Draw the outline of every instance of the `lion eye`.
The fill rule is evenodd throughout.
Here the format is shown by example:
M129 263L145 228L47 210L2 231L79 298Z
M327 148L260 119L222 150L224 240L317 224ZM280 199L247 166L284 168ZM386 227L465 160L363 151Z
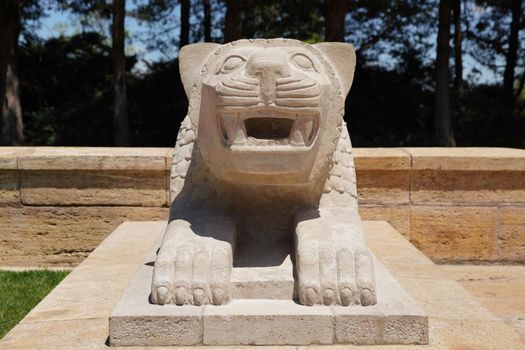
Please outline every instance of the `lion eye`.
M296 54L291 58L294 63L299 67L306 70L316 70L314 64L310 58L303 54L298 53L300 54Z
M228 73L232 72L241 66L246 60L244 57L236 55L233 56L229 56L223 63L220 69L221 74L222 73Z

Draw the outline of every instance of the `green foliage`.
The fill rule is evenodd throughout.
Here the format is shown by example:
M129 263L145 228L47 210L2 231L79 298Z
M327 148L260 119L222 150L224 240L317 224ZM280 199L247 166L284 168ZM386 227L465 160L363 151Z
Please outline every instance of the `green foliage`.
M242 36L246 38L269 38L280 37L293 38L311 43L321 42L324 34L323 7L323 2L312 0L274 0L268 1L244 0L244 12L242 13L241 28Z
M178 60L158 63L150 67L151 73L131 79L128 84L128 109L134 141L134 146L173 146L179 126L187 112L187 101L180 77L178 64Z
M350 2L345 24L345 41L353 43L357 51L357 68L353 87L347 100L346 115L354 146L433 146L434 74L434 58L438 0L374 1L357 0ZM51 38L45 42L32 34L32 29L27 27L19 53L22 103L28 145L112 145L112 59L105 31L87 32L70 37ZM453 114L456 139L458 146L502 146L525 147L525 104L522 92L512 108L503 108L501 83L510 21L509 2L464 0L464 61L475 62L474 73L466 77L462 112ZM148 49L164 53L165 57L132 74L137 57L128 57L128 110L134 146L173 146L179 124L187 111L187 101L180 81L177 58L180 22L179 0L129 0L130 15L148 24L148 32L141 38ZM324 41L327 0L242 0L240 29L242 37L292 37L311 43ZM27 22L37 23L44 10L43 4L56 3L83 18L95 15L108 18L108 2L101 0L80 1L76 0L34 0L27 9ZM225 0L210 0L212 12L212 40L222 42L226 4ZM203 1L191 1L190 24L190 43L203 39ZM521 39L516 72L517 88L524 73L524 43ZM494 72L496 79L489 84L478 79L486 71Z
M54 38L44 42L37 40L29 40L23 43L19 54L22 103L24 111L28 143L35 145L91 145L95 146L112 145L112 66L111 49L99 33L82 33L69 38L65 37ZM131 68L135 63L134 57L128 57L128 67Z
M15 272L13 271L0 271L0 339L28 313L34 307L64 278L68 275L69 271L30 270L32 271Z

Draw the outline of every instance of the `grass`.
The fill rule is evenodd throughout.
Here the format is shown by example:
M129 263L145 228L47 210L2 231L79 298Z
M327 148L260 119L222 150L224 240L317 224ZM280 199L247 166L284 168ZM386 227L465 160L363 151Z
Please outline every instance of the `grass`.
M24 318L24 316L42 300L62 279L66 277L69 271L31 270L18 272L12 271L0 271L0 340L13 327Z

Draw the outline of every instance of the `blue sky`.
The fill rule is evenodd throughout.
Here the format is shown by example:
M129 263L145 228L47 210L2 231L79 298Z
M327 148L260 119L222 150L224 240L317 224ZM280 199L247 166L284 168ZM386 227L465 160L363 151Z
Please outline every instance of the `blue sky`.
M126 31L127 35L126 46L126 50L127 54L134 54L138 55L139 60L134 69L137 72L143 72L147 70L147 66L144 61L152 62L174 58L178 52L175 48L168 56L157 50L148 50L144 41L144 37L148 32L148 26L132 17L128 16L126 19ZM57 11L51 13L40 21L40 26L37 32L39 36L45 39L62 35L72 35L86 30L89 28L83 27L80 21L80 17L70 13ZM492 83L502 78L492 71L477 64L472 57L468 55L464 55L464 79L476 68L481 72L476 79L478 83ZM100 28L101 22L95 21L97 26L91 27L99 31L104 31L109 40L110 36L109 29L109 22L102 23ZM433 60L435 56L434 48L429 53L428 58ZM378 60L387 62L390 58L385 55ZM178 36L178 29L176 29L170 34L176 37ZM435 34L434 37L429 37L430 40L435 42ZM126 10L132 10L132 4ZM177 9L174 13L178 13Z

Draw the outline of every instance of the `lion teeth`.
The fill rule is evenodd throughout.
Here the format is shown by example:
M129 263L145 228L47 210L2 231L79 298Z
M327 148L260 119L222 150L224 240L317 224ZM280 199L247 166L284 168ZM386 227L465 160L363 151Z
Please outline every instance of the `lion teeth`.
M223 115L222 118L222 127L224 128L223 133L225 137L227 144L231 145L234 144L243 144L246 140L246 131L243 123L238 116L234 115Z
M316 133L317 125L315 115L305 115L297 114L294 119L287 137L263 137L259 138L248 133L249 129L246 123L247 117L242 114L236 113L220 114L218 121L218 127L224 141L227 146L265 146L269 147L282 146L286 146L301 147L310 146ZM272 128L277 128L272 124ZM281 124L275 124L278 126Z
M246 141L246 131L242 125L240 128L239 126L235 135L234 142L232 143L237 144L244 144Z
M303 135L299 129L300 128L295 128L292 130L292 134L290 142L293 145L304 145L304 140ZM296 123L297 125L297 122Z
M303 131L304 131L303 135L304 139L308 145L311 142L313 129L314 125L313 117L309 116L305 121Z

